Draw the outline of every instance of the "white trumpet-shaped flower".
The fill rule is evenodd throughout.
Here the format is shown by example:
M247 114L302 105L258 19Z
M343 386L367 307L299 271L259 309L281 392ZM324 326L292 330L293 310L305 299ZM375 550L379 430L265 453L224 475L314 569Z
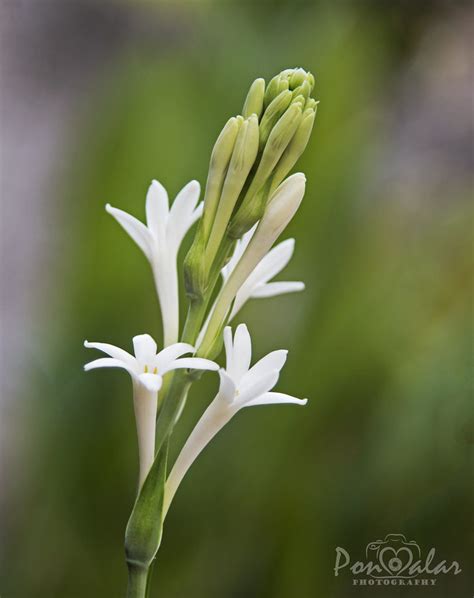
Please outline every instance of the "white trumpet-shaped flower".
M250 298L265 298L304 290L305 286L303 282L295 281L280 281L268 282L281 272L288 264L294 252L295 239L287 239L277 245L266 254L246 280L237 293L229 319L230 321ZM227 265L221 270L224 283L229 277L245 251L252 238L257 226L256 225L238 241L233 254Z
M263 215L243 252L225 281L216 299L204 333L198 344L198 354L205 356L209 354L217 339L223 321L227 318L237 294L260 263L267 255L275 242L294 216L300 205L304 195L306 179L302 173L295 173L286 179L276 190L272 195Z
M106 209L119 223L141 249L151 264L162 315L165 347L178 341L179 327L179 305L177 263L177 256L181 242L190 228L202 214L203 203L197 205L201 188L197 181L191 181L179 192L170 209L168 195L165 189L158 181L153 180L149 188L146 199L146 226L140 221L126 212L107 204Z
M88 348L94 348L106 353L109 357L97 359L83 366L86 371L98 368L123 368L130 374L133 384L133 393L139 452L140 471L139 476L139 488L143 483L155 458L155 433L158 398L158 392L162 385L163 376L168 372L179 368L206 370L217 370L219 366L210 360L193 357L181 357L187 353L194 353L194 347L185 343L176 343L169 346L157 353L157 344L149 334L144 334L133 337L134 356L122 349L111 344L85 341L84 345Z
M226 369L219 369L220 379L220 386L217 394L200 419L191 433L177 459L166 483L164 506L165 515L180 483L194 461L209 442L230 419L242 408L251 406L284 403L303 405L307 404L307 399L299 399L287 394L271 391L278 380L280 372L287 359L287 350L277 350L268 354L251 367L251 340L246 324L241 324L237 327L233 340L230 326L224 329L224 341L226 356Z
M256 298L266 298L289 293L298 292L305 289L305 283L298 281L269 281L281 272L288 264L294 252L295 239L287 239L274 247L265 255L237 292L228 321L229 322L236 316L249 299ZM249 244L257 227L258 223L239 240L238 240L231 258L221 272L224 284L229 278ZM212 315L212 308L198 337L197 346L201 343L206 331L208 323Z

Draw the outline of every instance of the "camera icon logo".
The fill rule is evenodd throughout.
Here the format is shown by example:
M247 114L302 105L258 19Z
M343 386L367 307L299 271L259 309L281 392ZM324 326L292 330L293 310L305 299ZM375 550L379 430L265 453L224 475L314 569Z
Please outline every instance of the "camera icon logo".
M421 551L419 545L414 541L407 541L406 537L402 534L387 534L384 540L377 540L369 543L366 548L366 556L369 561L380 565L371 572L372 577L390 577L394 578L401 577L414 577L409 568L421 558Z

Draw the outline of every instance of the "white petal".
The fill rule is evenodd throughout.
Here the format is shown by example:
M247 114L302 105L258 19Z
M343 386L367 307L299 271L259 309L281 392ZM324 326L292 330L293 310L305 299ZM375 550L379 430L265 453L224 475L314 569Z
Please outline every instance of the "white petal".
M295 283L298 288L286 287L286 290L268 289L268 295L265 295L265 283L282 270L287 264L292 255L294 248L294 239L288 239L275 247L265 255L238 290L229 319L231 321L248 300L250 297L269 296L286 292L290 292L298 290L302 290L299 285L303 283ZM225 281L237 263L227 265L228 270L221 272ZM255 227L250 232L254 233ZM293 285L293 283L284 283L286 284ZM231 262L235 259L233 255Z
M124 361L127 365L132 366L136 364L135 358L130 354L124 350L118 347L111 344L106 343L94 342L90 342L86 340L83 345L87 348L94 348L99 350L118 360Z
M270 282L257 287L252 291L251 296L253 298L266 298L288 293L297 292L301 291L305 289L305 285L303 282L295 281L280 281L276 282Z
M222 276L225 281L233 270L247 247L257 227L258 223L256 223L248 232L244 234L242 238L236 242L235 248L233 254L231 258L227 264L221 271Z
M151 361L154 360L156 353L157 349L157 345L153 338L148 334L141 334L133 337L133 343L135 356L140 363L140 365L148 364L151 365Z
M170 209L169 228L169 233L171 237L176 237L178 245L195 220L193 220L195 208L198 202L200 193L200 184L195 180L188 183L177 195Z
M262 405L275 404L281 404L285 403L302 405L306 405L308 399L299 399L295 397L283 393L273 392L268 392L253 400L246 403L245 407L250 406Z
M268 354L258 361L244 376L241 382L240 387L242 392L247 388L257 383L259 379L268 373L275 370L280 371L285 363L286 361L288 352L285 350L277 350Z
M87 371L94 369L101 368L119 368L124 369L129 372L132 376L136 375L135 371L131 368L124 362L120 360L112 358L100 358L95 360L84 365L84 370Z
M219 395L229 403L231 403L235 400L236 387L233 381L224 369L221 368L219 371L220 380Z
M178 359L170 363L169 364L162 373L176 369L184 369L211 370L215 371L219 369L219 367L216 363L212 361L207 359L190 357L191 358L184 358Z
M237 328L234 335L234 344L233 349L234 353L233 357L232 372L227 367L227 372L232 378L238 384L242 376L248 371L251 360L251 339L246 324L240 324Z
M169 210L168 205L168 195L164 187L158 181L153 180L148 190L146 200L146 211L147 223L149 228L155 236L157 240L164 240L166 228L168 220L168 214Z
M106 206L106 211L111 214L141 249L148 259L151 260L153 253L153 241L150 232L144 224L134 217L122 210L112 207L109 203Z
M163 372L167 367L170 363L182 355L188 353L193 353L195 349L192 345L185 343L176 343L167 347L158 353L154 358L152 365L157 367L159 372Z
M144 386L150 391L154 392L158 392L162 385L162 378L160 375L149 373L143 373L138 376L139 381Z
M263 375L252 385L247 387L241 391L237 398L237 402L242 407L250 401L255 399L271 390L277 382L279 377L279 370L273 370Z
M289 262L294 252L295 240L291 238L280 243L270 250L267 254L261 261L257 267L260 281L266 282L275 276L283 270Z
M223 335L226 357L226 368L227 372L231 371L233 367L234 353L233 347L232 330L230 326L226 326L224 329Z

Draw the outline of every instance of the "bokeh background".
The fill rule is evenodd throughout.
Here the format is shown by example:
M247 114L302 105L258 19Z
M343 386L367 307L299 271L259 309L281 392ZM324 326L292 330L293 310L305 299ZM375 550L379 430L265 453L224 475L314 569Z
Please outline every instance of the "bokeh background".
M312 140L298 167L307 174L308 190L301 209L285 235L297 237L296 253L283 278L306 281L306 293L252 302L240 313L255 338L255 356L283 346L291 351L278 388L310 399L307 408L280 406L242 411L210 445L184 481L167 520L152 595L162 598L331 598L401 596L465 597L472 594L469 566L470 487L472 338L472 177L472 60L473 12L468 3L449 1L268 2L81 2L2 0L2 350L0 530L0 592L3 598L120 597L125 591L123 532L134 498L137 469L135 433L128 375L114 370L83 374L82 365L93 356L81 346L85 337L129 347L132 335L146 331L161 339L160 319L150 273L142 254L104 210L107 201L143 218L145 190L153 177L163 182L172 196L192 177L204 184L212 145L224 121L240 110L249 83L259 75L267 79L288 66L302 66L315 73L320 107ZM353 588L350 574L334 577L335 547L344 546L355 560L364 558L367 543L400 532L426 551L434 546L440 559L458 560L464 572L456 577L440 575L435 589ZM214 392L217 378L207 374L194 388L174 439L174 454Z

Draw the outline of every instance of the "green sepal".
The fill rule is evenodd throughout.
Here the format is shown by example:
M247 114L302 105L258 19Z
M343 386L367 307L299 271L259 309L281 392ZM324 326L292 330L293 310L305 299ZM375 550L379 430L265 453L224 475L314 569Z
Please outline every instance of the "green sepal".
M168 441L165 441L160 449L139 493L127 524L125 535L125 549L127 564L131 567L148 568L157 553L161 542L163 522L163 503L166 474L168 447Z

